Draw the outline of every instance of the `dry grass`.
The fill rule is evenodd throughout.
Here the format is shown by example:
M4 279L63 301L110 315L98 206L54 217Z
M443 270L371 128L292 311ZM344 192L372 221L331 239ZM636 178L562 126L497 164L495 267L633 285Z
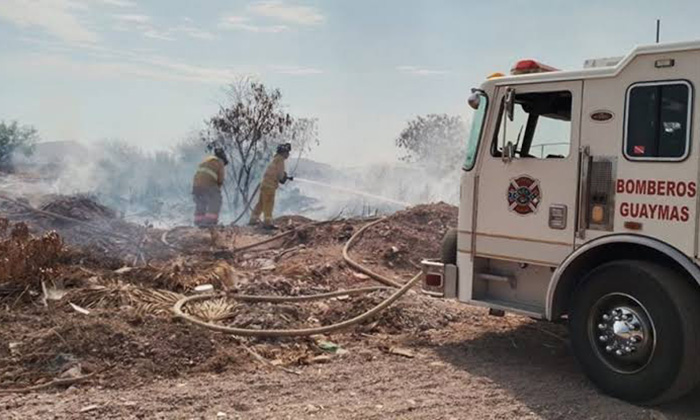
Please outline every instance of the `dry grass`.
M88 287L74 290L66 296L65 300L87 309L132 307L138 314L154 314L161 315L170 313L170 309L183 295L170 291L137 286L117 280L113 280L102 282L97 279L92 279L93 284Z
M195 303L188 305L187 312L207 322L218 321L228 318L232 315L235 304L224 298L220 298L218 299L213 299Z

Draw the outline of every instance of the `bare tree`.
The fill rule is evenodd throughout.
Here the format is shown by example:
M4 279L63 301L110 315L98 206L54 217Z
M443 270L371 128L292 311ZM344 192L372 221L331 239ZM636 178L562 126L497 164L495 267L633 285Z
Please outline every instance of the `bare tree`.
M208 121L206 129L202 133L202 138L209 149L220 147L224 149L231 163L228 167L229 180L235 184L234 207L239 207L240 201L247 202L251 199L251 187L270 154L272 141L275 137L283 134L292 124L291 118L283 109L281 102L281 92L277 89L268 89L263 84L244 79L230 85L226 93L228 102L220 107L219 112Z
M239 209L251 200L254 193L253 189L273 153L276 145L287 142L291 143L297 159L295 166L290 173L294 173L296 166L303 155L319 144L317 120L312 118L292 118L285 110L281 103L281 92L277 89L269 89L262 84L246 79L242 79L230 85L226 91L227 104L220 106L219 112L207 122L207 126L201 133L201 138L209 149L220 147L224 149L231 164L227 168L228 177L227 184L235 187L233 194L227 198L235 210Z

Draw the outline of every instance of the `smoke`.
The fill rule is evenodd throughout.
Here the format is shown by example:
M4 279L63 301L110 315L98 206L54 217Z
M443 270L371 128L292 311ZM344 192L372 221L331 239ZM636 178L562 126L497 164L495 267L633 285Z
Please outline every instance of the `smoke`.
M116 211L119 216L129 221L163 227L191 224L194 205L191 195L192 176L206 152L202 142L191 139L168 151L147 152L121 141L108 141L85 145L74 142L41 143L33 157L19 160L18 165L19 175L0 179L0 189L37 201L49 195L64 195L87 194ZM349 217L391 213L416 204L440 201L456 204L458 199L459 170L436 171L433 164L390 163L339 168L305 159L290 158L287 164L288 174L299 179L281 186L277 195L275 216L296 214L320 220L338 216ZM221 216L222 223L232 222L243 210L243 202L236 208L231 208L232 196L237 193L233 185L228 185Z
M43 196L87 194L113 209L123 218L139 223L147 223L159 226L169 226L189 221L192 205L190 196L192 173L204 154L203 146L186 142L169 151L147 152L121 141L105 141L87 146L74 142L55 142L39 144L33 157L23 159L17 164L18 172L15 176L3 178L0 188L11 192L15 195L37 200Z

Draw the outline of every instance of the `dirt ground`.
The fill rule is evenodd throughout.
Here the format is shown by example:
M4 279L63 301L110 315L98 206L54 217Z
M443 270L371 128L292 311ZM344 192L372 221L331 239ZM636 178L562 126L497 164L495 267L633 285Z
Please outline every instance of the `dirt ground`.
M667 407L641 408L599 394L577 367L569 350L566 327L515 316L490 317L485 310L428 297L414 290L373 319L343 331L323 336L279 339L237 338L197 327L174 318L169 308L198 285L209 284L228 293L227 297L187 307L187 312L210 322L251 329L317 327L342 321L370 309L393 292L389 290L297 304L242 303L234 295L300 296L378 284L353 270L341 259L343 245L367 220L340 220L309 226L310 221L299 217L279 218L277 223L291 234L250 250L246 246L271 236L255 228L228 227L211 232L184 227L167 232L125 223L87 197L43 199L43 214L34 213L25 202L0 209L0 249L6 250L0 288L0 419L230 418L447 419L675 419L700 418L700 391ZM456 225L456 208L434 203L399 212L367 231L351 252L354 259L400 282L412 277L421 258L438 256L440 239L449 226ZM5 390L87 377L67 387L53 386L27 393L12 393Z
M481 309L459 308L467 313L469 320L432 333L424 339L401 338L400 343L413 352L416 357L407 358L382 351L384 340L379 336L368 342L349 336L334 337L349 352L324 364L296 368L299 375L275 369L264 369L187 375L179 378L159 380L144 384L112 388L111 384L98 382L65 390L23 395L0 396L0 412L8 419L44 418L93 419L191 419L297 419L301 418L374 419L394 418L409 419L679 419L700 418L700 391L672 405L650 409L635 406L601 395L590 385L574 363L566 342L550 334L565 335L562 327L545 326L517 317L491 318Z

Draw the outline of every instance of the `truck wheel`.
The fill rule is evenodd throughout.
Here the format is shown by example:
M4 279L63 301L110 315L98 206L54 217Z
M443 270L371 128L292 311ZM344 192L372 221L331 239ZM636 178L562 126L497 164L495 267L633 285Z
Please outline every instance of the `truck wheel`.
M658 265L641 261L628 260L608 263L592 271L577 288L572 298L573 303L570 318L570 329L573 351L590 380L609 395L632 402L655 404L675 399L689 392L700 380L700 304L697 290L679 273Z
M456 265L457 255L457 229L449 229L443 238L441 248L441 262L444 264L451 264Z

